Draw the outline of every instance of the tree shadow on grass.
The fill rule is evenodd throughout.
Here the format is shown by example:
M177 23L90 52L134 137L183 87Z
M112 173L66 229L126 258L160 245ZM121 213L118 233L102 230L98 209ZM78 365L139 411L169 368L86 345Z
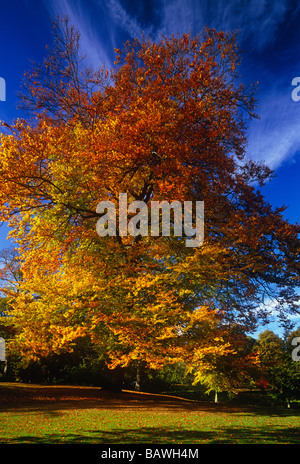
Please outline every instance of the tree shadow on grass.
M284 429L277 427L255 427L257 428L245 427L234 428L228 427L221 427L214 431L182 430L177 430L169 428L153 427L145 427L140 429L114 430L109 431L95 430L87 431L83 433L51 434L46 434L42 436L21 436L5 441L1 441L1 444L7 443L14 444L28 443L33 444L140 444L268 444L298 444L300 440L300 429L296 427Z
M92 409L100 411L114 411L126 413L151 413L154 415L157 413L198 413L201 415L227 415L249 417L278 417L285 418L289 417L292 421L294 418L298 420L300 413L299 409L275 408L265 408L252 406L248 407L233 407L229 405L218 405L206 403L200 403L195 405L187 404L170 403L166 402L148 403L144 404L127 402L125 405L118 402L105 404L101 402L84 400L85 401L62 401L57 403L49 402L34 402L30 404L25 403L17 406L5 405L0 405L0 424L1 422L1 412L12 412L26 414L35 414L50 418L63 417L67 411L72 415L72 411L76 411Z
M234 414L287 417L300 415L300 409L295 409L264 407L260 406L201 402L165 395L131 392L133 391L111 392L100 388L65 386L49 386L13 384L0 384L0 413L7 411L33 412L55 416L61 416L65 410L80 410L94 408L101 410L135 411L149 411L153 412L161 410L174 411L198 411L204 413L215 413Z

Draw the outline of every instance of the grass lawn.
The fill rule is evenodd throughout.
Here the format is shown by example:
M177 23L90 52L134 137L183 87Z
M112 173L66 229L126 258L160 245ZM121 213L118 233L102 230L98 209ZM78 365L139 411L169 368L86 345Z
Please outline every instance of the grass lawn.
M137 443L148 444L206 444L225 443L229 444L280 443L300 443L300 411L296 409L249 407L195 402L174 397L131 392L113 393L90 387L42 386L26 384L0 383L0 443L42 443L51 444L62 443L133 444Z

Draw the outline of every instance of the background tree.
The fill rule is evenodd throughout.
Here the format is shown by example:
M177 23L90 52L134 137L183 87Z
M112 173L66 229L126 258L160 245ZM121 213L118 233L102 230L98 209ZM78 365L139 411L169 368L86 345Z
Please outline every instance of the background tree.
M239 389L252 387L259 368L260 360L257 352L253 348L254 343L252 339L244 334L237 325L233 325L230 329L225 332L229 349L225 356L220 355L220 353L215 354L213 350L205 356L200 355L198 362L195 366L194 378L194 384L199 382L206 387L206 393L215 392L215 397L214 401L218 403L218 394L225 391L232 393L237 393Z
M269 392L270 395L277 400L284 401L290 408L291 400L299 395L300 365L292 359L292 348L291 341L295 334L299 334L299 330L285 335L284 340L279 337L269 330L267 330L259 335L258 340L259 352L261 363L262 375L267 380Z
M251 331L268 316L268 309L261 304L268 297L277 301L279 314L284 317L287 304L291 312L297 312L297 297L295 289L299 283L298 227L283 220L282 209L272 209L253 184L263 185L273 175L268 168L245 158L246 132L246 116L254 117L255 89L242 84L237 73L239 59L235 35L207 29L200 35L171 36L154 43L147 39L126 44L122 51L117 51L116 69L84 70L79 53L79 33L64 20L58 20L54 29L54 46L42 64L35 67L25 80L21 103L30 110L33 119L19 120L1 136L0 172L0 193L1 219L10 223L12 237L17 243L23 279L18 294L11 305L18 334L13 345L26 357L37 357L71 349L78 337L88 336L107 352L111 368L141 361L154 368L160 368L163 364L187 360L193 367L213 351L215 357L231 355L230 328L234 321L242 331ZM95 209L100 200L117 201L120 192L128 193L128 201L143 200L148 206L152 200L205 200L205 242L200 248L186 248L184 237L122 236L98 238L95 225L100 216Z
M284 342L280 337L270 330L266 330L258 335L258 342L260 350L261 363L264 368L267 368L275 365L281 360L284 353Z

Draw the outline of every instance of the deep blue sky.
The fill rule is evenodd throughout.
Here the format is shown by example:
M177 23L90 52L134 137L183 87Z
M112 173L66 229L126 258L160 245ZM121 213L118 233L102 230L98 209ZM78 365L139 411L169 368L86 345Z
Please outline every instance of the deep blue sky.
M248 129L249 143L246 155L256 160L264 160L275 172L277 177L263 189L266 198L275 206L288 205L285 217L292 222L300 222L299 196L300 192L300 102L292 101L291 94L293 89L291 82L294 77L300 76L300 2L292 0L21 0L0 0L0 76L6 80L6 101L0 101L0 119L9 122L20 115L16 107L16 92L20 87L24 71L30 70L30 60L40 61L46 53L46 44L51 44L51 18L57 15L69 15L70 21L80 29L82 51L87 57L87 65L94 67L103 63L110 67L114 61L114 47L120 47L128 39L139 37L144 33L155 41L161 34L168 35L172 33L199 32L205 25L226 31L239 30L239 43L243 58L240 70L244 83L259 82L258 103L259 120L251 122ZM7 246L5 227L0 230L0 246Z

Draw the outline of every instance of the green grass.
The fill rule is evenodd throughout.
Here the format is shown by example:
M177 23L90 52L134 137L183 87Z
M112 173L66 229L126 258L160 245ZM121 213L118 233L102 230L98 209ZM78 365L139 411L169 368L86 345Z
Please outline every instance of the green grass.
M226 443L230 444L279 443L300 443L300 414L299 410L230 407L225 405L208 405L152 396L130 394L93 398L49 397L49 390L47 390L48 397L36 397L30 401L26 398L22 404L22 396L18 396L17 401L8 395L0 410L0 443L63 443L132 444L139 443L148 444L152 443L161 444L189 444ZM3 396L0 383L0 403Z
M15 412L7 412L2 414L1 421L1 434L0 443L124 443L163 443L167 444L176 443L228 443L235 444L244 443L248 444L257 443L298 443L300 438L299 429L299 418L287 417L273 417L244 414L219 414L211 413L204 416L196 412L188 413L177 412L153 413L146 411L135 412L90 409L86 410L71 410L53 415L36 412L19 413Z

